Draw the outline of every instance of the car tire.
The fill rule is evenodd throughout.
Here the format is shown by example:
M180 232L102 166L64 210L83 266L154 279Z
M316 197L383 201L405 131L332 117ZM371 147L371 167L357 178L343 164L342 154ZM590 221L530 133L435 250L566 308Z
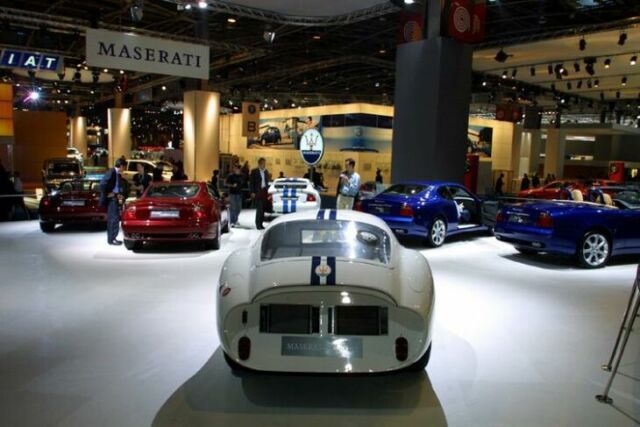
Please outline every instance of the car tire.
M406 368L406 371L411 372L420 372L424 371L430 359L430 355L432 346L432 344L430 344L427 350L421 358L419 359L411 365Z
M217 229L217 233L216 238L205 241L205 248L208 250L219 250L221 245L220 246L222 230L220 224L219 220L218 222Z
M40 228L42 232L47 233L53 232L55 228L55 224L54 223L46 222L40 222Z
M227 221L224 226L221 230L221 233L224 234L229 233L229 222Z
M234 373L243 373L248 371L248 369L238 363L230 357L227 353L223 351L223 353L224 359L227 364Z
M134 251L140 249L141 245L141 242L133 240L124 240L125 249Z
M538 252L532 249L520 246L516 246L515 249L520 253L524 255L534 255Z
M446 239L446 221L441 217L436 217L433 221L429 228L426 241L428 246L434 248L439 247L443 245Z
M578 262L581 267L591 269L604 267L610 259L612 244L605 234L599 231L590 231L585 234L578 245L577 252Z

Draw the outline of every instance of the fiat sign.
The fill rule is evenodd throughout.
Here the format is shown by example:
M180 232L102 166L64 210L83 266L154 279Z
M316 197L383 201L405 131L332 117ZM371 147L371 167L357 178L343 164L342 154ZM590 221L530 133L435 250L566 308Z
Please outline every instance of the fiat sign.
M300 142L300 153L303 160L308 166L314 166L322 159L324 152L324 143L323 138L319 131L315 129L309 129L303 133Z

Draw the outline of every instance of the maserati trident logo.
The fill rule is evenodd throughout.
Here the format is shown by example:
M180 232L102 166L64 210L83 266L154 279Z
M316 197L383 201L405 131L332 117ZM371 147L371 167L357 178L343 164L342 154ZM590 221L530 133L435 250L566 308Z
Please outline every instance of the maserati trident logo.
M324 153L324 141L322 136L317 129L309 129L304 132L300 140L300 153L303 160L307 165L312 166L317 164L321 160Z
M329 265L325 264L320 264L317 268L316 266L315 273L320 277L326 277L330 275L332 271L331 267Z

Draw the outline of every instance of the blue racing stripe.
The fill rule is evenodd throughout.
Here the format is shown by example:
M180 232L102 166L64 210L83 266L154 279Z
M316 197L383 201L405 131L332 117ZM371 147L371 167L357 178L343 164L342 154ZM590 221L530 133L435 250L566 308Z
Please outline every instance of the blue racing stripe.
M326 210L323 209L319 210L317 216L317 220L322 220L324 219L325 211Z
M295 199L291 201L290 210L290 212L295 213L297 211L297 207L296 202L297 202Z
M327 265L331 268L331 272L327 278L327 285L336 285L336 257L328 257L327 260Z
M332 210L334 209L330 210L329 217L330 220L336 220L337 216L337 210Z
M312 259L311 269L310 280L310 284L313 285L320 285L320 277L316 272L316 268L320 265L321 261L321 257L319 256L313 256Z

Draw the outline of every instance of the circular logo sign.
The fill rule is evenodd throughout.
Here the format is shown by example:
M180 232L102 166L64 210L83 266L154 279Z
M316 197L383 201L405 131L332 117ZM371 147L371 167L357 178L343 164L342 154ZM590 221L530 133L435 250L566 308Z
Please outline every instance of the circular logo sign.
M309 129L303 133L300 142L300 153L303 160L307 165L312 166L316 165L321 160L324 153L324 143L323 138L319 131L315 129Z
M320 264L317 268L316 266L315 273L320 277L326 277L330 275L332 271L331 267L326 264Z
M410 20L405 23L403 30L403 36L405 41L414 41L418 40L421 36L421 29L419 24L415 20Z
M252 104L251 103L248 107L248 112L251 114L255 114L257 110L256 111L256 106Z
M454 11L453 17L453 21L455 28L457 32L462 33L469 31L471 28L471 17L469 11L465 8L459 5Z

